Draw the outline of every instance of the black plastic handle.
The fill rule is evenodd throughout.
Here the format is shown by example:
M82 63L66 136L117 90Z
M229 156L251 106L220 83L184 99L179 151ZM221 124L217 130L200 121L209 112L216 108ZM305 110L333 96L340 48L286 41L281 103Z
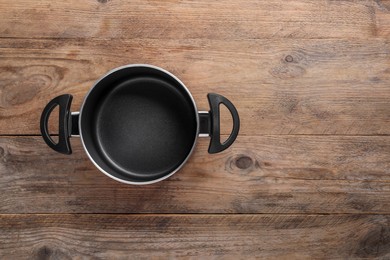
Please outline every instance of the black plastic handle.
M232 103L226 98L218 94L212 93L208 93L208 99L210 107L210 118L211 116L210 135L211 139L208 151L210 153L217 153L222 151L226 149L232 145L238 135L240 126L240 122L238 113L236 109ZM226 106L230 112L232 116L233 120L233 129L230 136L225 142L221 144L220 139L220 112L219 107L221 103Z
M70 138L69 119L71 115L70 108L73 97L69 94L65 94L55 98L48 103L44 109L41 116L40 125L41 133L43 138L47 145L57 152L65 154L71 154L72 152L69 139ZM50 115L53 110L58 104L59 108L59 136L58 143L55 143L50 136L48 129L48 122Z

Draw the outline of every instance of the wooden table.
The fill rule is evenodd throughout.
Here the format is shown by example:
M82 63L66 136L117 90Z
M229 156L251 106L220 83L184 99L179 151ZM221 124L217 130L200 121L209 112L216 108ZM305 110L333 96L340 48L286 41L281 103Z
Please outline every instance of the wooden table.
M120 258L178 257L247 259L251 257L282 259L390 257L390 1L373 0L339 1L314 0L182 1L100 0L96 1L0 0L0 259L39 258L65 259L70 258L95 257L111 259ZM190 89L200 109L208 110L206 93L215 92L227 96L238 108L242 123L240 135L232 148L213 156L207 153L208 139L201 139L188 164L171 178L153 185L141 186L128 186L110 179L98 171L87 158L78 138L72 139L74 153L68 156L55 153L41 140L39 128L40 113L48 101L58 95L68 93L75 95L72 110L77 111L86 93L96 80L112 68L131 63L147 63L163 67L178 76ZM225 115L222 121L225 137L229 131L229 118Z

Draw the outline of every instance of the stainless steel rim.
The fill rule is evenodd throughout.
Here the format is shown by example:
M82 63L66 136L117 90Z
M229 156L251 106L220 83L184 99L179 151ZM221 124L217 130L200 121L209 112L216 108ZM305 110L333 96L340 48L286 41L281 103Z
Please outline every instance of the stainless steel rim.
M89 158L96 167L103 173L107 176L115 180L126 184L141 185L152 184L163 180L168 178L174 174L181 169L188 160L194 151L199 135L199 119L198 110L194 99L192 95L188 89L181 80L180 80L173 74L168 71L157 66L146 64L131 64L118 67L110 71L103 76L95 82L93 86L87 93L84 99L79 112L79 121L78 123L81 141L84 149ZM102 79L115 72L119 70L133 67L142 67L155 69L160 71L168 75L178 82L185 90L191 98L193 105L195 114L196 122L196 133L194 142L192 147L189 153L185 159L175 170L168 174L160 178L151 181L139 182L134 182L121 179L114 176L107 172L98 165L89 153L84 142L81 124L81 119L83 115L83 109L87 99L90 94L95 87Z

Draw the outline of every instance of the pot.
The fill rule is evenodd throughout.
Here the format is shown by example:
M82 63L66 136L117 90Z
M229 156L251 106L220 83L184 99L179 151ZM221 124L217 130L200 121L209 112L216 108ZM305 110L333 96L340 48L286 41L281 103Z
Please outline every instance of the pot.
M210 137L209 154L218 153L229 147L235 140L239 132L240 125L238 112L232 103L221 95L210 93L208 97L210 111L199 111L191 94L184 84L173 74L159 67L143 64L135 64L117 68L109 72L96 82L85 97L79 112L70 112L72 96L67 94L56 97L47 104L42 113L40 124L42 136L47 145L56 151L65 154L71 154L70 137L79 136L86 153L90 159L99 170L108 176L118 181L129 184L150 184L170 177L182 167L193 153L198 137ZM220 117L219 104L225 105L231 113L233 120L233 129L228 139L224 143L220 143ZM59 124L58 143L54 142L50 136L48 129L48 119L55 106L59 106Z

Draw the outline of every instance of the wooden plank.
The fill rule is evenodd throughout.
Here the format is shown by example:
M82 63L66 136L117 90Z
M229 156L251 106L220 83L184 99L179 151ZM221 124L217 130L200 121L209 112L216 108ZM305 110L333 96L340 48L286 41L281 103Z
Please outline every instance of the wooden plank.
M58 38L120 38L192 39L196 38L219 39L290 38L366 38L381 35L381 30L387 29L376 24L376 12L384 12L385 1L364 0L356 1L306 0L280 1L276 0L226 1L221 2L201 0L195 1L109 1L105 0L87 1L59 1L55 2L48 0L37 1L30 0L0 1L0 31L1 37ZM387 17L381 17L389 20L389 11L385 9Z
M207 40L101 40L54 40L0 39L0 134L40 134L38 121L43 108L50 99L60 94L69 93L74 95L73 110L78 110L85 95L95 81L111 69L129 63L151 63L167 69L179 77L188 87L193 94L200 110L208 109L206 97L207 93L214 92L225 95L235 103L243 120L240 135L288 134L382 135L390 133L390 59L390 46L388 41L379 39L365 40L302 40L290 39L282 40L213 41ZM229 124L225 118L223 125Z
M378 7L376 11L375 10L376 28L378 29L376 33L377 36L382 37L389 39L390 35L390 1L388 0L380 0L375 2L379 3L378 4Z
M373 258L388 259L390 255L390 217L386 215L92 215L0 215L0 259L45 259L49 258L62 259L87 258L94 257L107 259L118 258L186 258L218 259L225 258L246 259L250 258L285 259L328 259Z
M0 189L2 193L0 203L0 213L328 213L390 213L390 137L280 136L259 136L257 137L239 137L233 147L219 154L211 155L207 154L208 139L200 139L196 151L184 168L169 179L152 185L139 186L127 185L114 181L98 171L88 159L77 138L72 141L74 153L69 156L56 153L46 146L40 137L0 137Z

